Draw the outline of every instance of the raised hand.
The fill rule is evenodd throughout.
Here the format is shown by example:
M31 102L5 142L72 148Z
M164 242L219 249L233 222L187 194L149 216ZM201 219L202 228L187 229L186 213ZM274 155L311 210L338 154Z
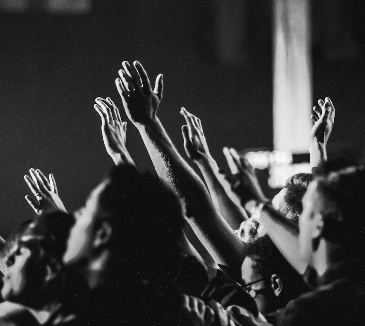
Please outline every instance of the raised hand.
M182 133L184 141L184 145L187 156L194 161L198 161L204 159L208 159L210 156L209 150L204 133L202 127L201 120L189 112L183 107L180 112L186 120L187 125L182 126Z
M324 101L320 99L318 102L320 108L313 106L311 118L313 123L313 126L310 135L311 141L316 141L321 144L326 144L329 138L332 131L334 125L335 115L335 109L331 100L327 96Z
M182 326L208 326L212 324L215 318L214 311L211 307L206 305L202 300L192 296L183 295L183 301L181 311Z
M327 143L331 133L334 125L335 113L335 109L330 99L327 96L324 101L320 99L318 102L320 109L316 107L313 107L311 118L312 118L313 126L310 133L310 144L309 148L310 156L310 166L314 168L318 167L321 163L327 160Z
M139 62L134 62L132 67L126 60L119 72L120 77L116 81L116 85L121 96L126 113L129 118L137 128L146 147L155 169L159 177L168 183L177 194L183 204L184 213L196 230L200 240L208 250L210 255L220 264L228 266L239 266L242 262L242 253L245 249L245 244L237 238L228 224L215 209L204 184L196 173L179 154L157 115L156 115L162 96L163 87L162 74L158 76L153 90L147 75L142 66ZM211 261L211 257L207 257L207 261ZM202 251L202 255L207 256Z
M135 164L130 156L126 147L126 140L127 122L123 122L120 116L119 110L111 99L109 98L104 99L100 97L95 100L96 104L94 106L95 110L97 111L101 118L101 128L103 140L105 147L107 152L113 160L116 165L120 163L129 162L127 163Z
M57 186L53 174L49 174L49 180L40 170L29 169L29 176L25 174L24 179L27 184L33 195L34 196L26 195L25 198L37 215L42 214L40 213L56 210L61 210L66 212L66 209L58 194Z
M265 202L269 200L264 196L264 195L259 184L258 180L252 167L247 160L239 156L237 152L232 148L228 150L225 148L224 153L229 164L232 173L232 177L227 179L231 184L232 191L239 197L242 208L249 200L256 200Z
M153 91L147 74L142 65L138 61L134 61L132 66L126 60L122 64L123 68L118 71L120 78L116 79L115 83L122 100L128 118L136 125L147 125L156 119L156 114L163 95L163 78L162 74L159 74L156 79L154 90Z

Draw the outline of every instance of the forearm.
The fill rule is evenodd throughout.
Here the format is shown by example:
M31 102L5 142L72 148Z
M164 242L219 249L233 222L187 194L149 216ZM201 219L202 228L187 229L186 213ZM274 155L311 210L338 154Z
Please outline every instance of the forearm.
M195 233L217 263L225 265L238 266L242 261L246 251L246 245L235 235L233 231L224 219L217 213L212 204L208 193L203 183L198 176L179 154L170 140L160 121L157 119L147 126L138 126L139 131L159 177L171 185L183 202L186 216Z
M155 121L147 126L139 126L138 129L157 173L161 179L165 180L176 192L183 201L186 209L186 214L189 218L202 215L197 212L203 209L198 203L202 201L205 203L209 200L209 195L203 183L195 172L185 161L180 155L175 148L163 127L160 121L157 118Z
M300 257L299 250L299 230L297 224L285 217L271 207L272 206L266 205L262 211L260 217L260 222L264 227L266 231L277 247L290 264L301 274L304 273L307 266Z
M327 155L326 144L322 143L320 143L314 140L315 141L312 141L309 148L310 158L310 167L313 168L318 167L320 163L327 161Z
M226 191L223 186L219 180L220 175L219 172L219 168L215 160L211 157L203 160L196 161L196 163L200 170L203 176L209 191L213 204L215 208L225 219L230 226L234 230L239 228L241 223L248 218L247 214L241 207L236 205L229 197Z
M218 267L215 261L201 242L195 233L190 225L187 221L185 221L184 226L185 245L186 245L185 249L187 254L193 255L204 261L206 265L211 267L217 269Z

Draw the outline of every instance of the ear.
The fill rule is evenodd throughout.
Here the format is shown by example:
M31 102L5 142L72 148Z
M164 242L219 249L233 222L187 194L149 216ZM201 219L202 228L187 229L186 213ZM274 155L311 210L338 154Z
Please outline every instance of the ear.
M324 220L323 215L318 213L314 215L313 220L312 238L315 239L319 238L322 236L324 228Z
M109 222L105 221L103 221L98 229L95 234L93 242L93 246L94 248L98 248L103 246L109 242L111 238L112 234L112 228Z
M60 272L61 266L55 262L52 261L52 262L46 264L46 270L45 281L48 282L54 279L58 276L59 272Z
M271 277L271 286L275 295L275 296L279 296L282 290L282 282L279 276L275 274L274 273Z

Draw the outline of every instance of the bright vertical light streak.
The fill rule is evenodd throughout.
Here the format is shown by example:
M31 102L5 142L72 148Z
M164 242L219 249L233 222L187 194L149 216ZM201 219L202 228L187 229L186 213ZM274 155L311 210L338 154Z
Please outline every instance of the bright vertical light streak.
M310 112L312 102L311 85L311 68L310 5L310 0L274 0L274 94L273 98L274 148L278 150L288 150L295 153L308 151L309 132L311 127Z

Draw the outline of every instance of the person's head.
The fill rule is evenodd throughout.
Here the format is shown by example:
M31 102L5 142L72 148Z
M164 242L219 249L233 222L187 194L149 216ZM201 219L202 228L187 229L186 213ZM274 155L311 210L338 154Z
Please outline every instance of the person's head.
M5 300L12 301L33 308L38 308L46 304L53 296L58 294L62 289L64 285L64 275L62 265L62 258L68 233L73 221L71 216L62 212L54 212L42 215L33 220L29 220L24 222L14 231L6 242L5 246L2 251L2 255L7 267L3 279L3 285L1 293Z
M288 218L297 222L302 212L303 208L302 200L309 185L313 179L313 175L308 173L299 173L292 176L286 181L285 185L281 190L272 200L272 204L274 208L284 214ZM236 232L244 242L251 243L260 237L266 234L266 232L262 225L257 222L254 218L250 218L249 220L245 221L241 224L240 229Z
M87 270L95 261L100 261L100 257L108 256L109 266L112 265L114 270L120 277L143 278L155 273L163 274L169 271L176 271L180 262L180 255L177 243L181 239L183 218L181 205L174 193L161 181L155 176L147 172L140 173L135 167L127 165L121 165L114 168L107 178L100 183L91 193L83 206L74 213L76 222L71 231L68 241L67 250L64 256L64 262L80 270Z
M268 235L264 235L250 244L248 249L247 256L242 265L242 279L246 285L245 289L255 300L260 312L264 314L271 312L285 305L291 300L298 296L306 290L306 286L300 275L292 268L276 247Z
M346 258L352 260L357 261L359 265L364 263L365 233L365 221L364 217L365 209L365 172L363 166L351 166L341 170L317 177L315 181L311 184L303 200L304 210L299 222L300 232L300 245L302 257L312 266L316 268L316 262L321 260L320 244L324 241L327 243L326 248L333 248L332 252L329 251L325 254L332 255L334 251L341 257L334 257L340 259Z
M288 218L297 222L303 210L303 205L302 201L310 183L313 181L313 175L308 173L299 173L293 175L287 180L283 189L273 198L272 203L273 207L283 213Z

